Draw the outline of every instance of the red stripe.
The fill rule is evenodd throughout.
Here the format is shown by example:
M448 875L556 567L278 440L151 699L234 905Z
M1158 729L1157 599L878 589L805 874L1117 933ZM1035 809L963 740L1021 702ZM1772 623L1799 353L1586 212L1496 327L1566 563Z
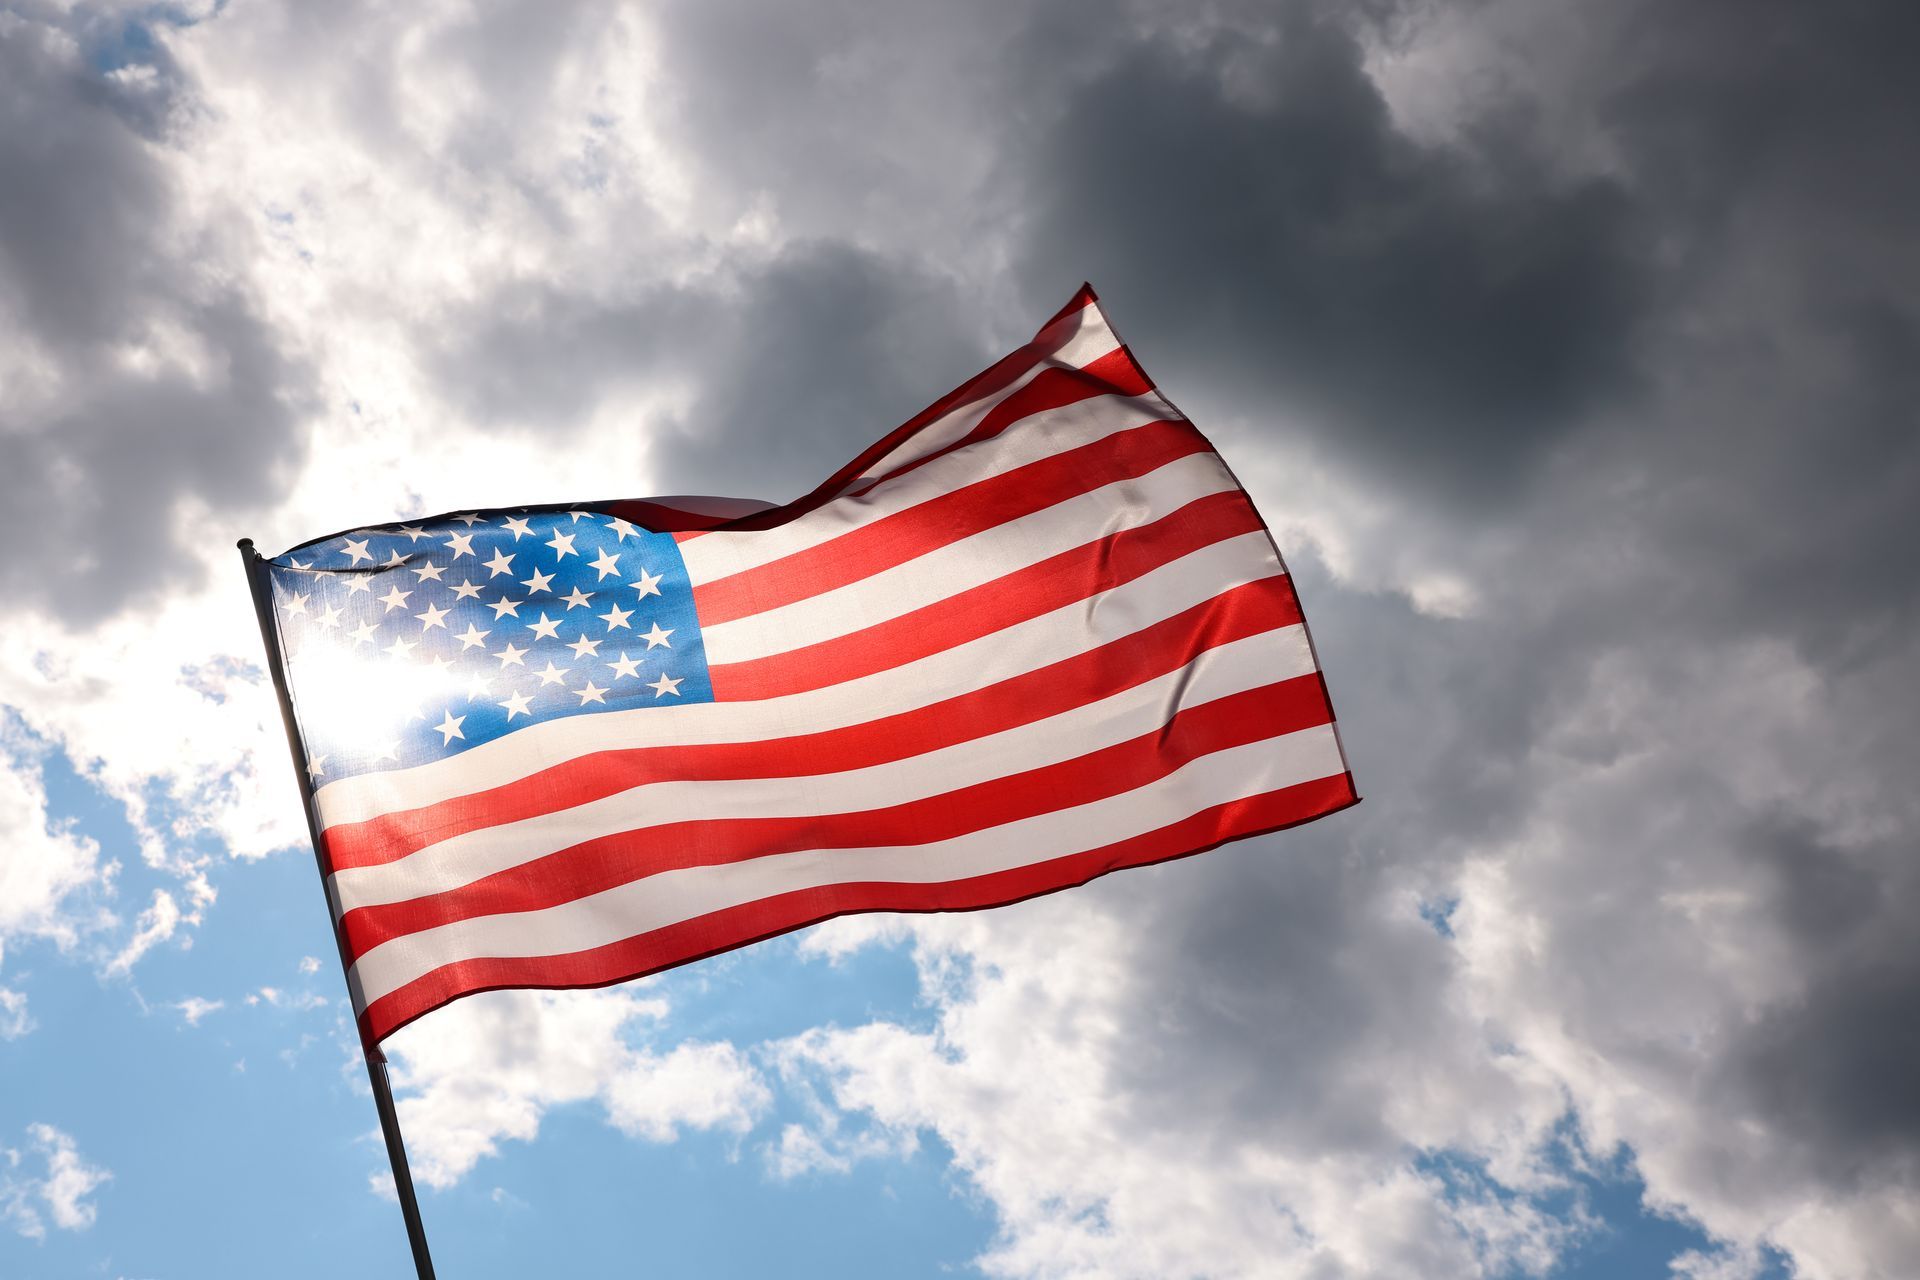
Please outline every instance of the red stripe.
M863 579L973 535L1119 481L1136 478L1183 457L1212 450L1206 440L1184 419L1150 423L1073 448L949 491L763 565L695 586L693 596L701 626L712 626L793 603Z
M846 496L858 497L885 483L891 483L938 458L997 435L1027 417L1103 395L1139 396L1152 389L1152 384L1125 348L1118 348L1080 368L1064 367L1045 369L1026 385L988 412L979 424L961 437L882 474L849 491Z
M650 782L791 776L844 771L889 762L1041 720L1087 702L1096 701L1179 668L1215 646L1299 623L1300 611L1290 580L1283 575L1241 585L1134 633L1026 673L916 709L841 728L753 742L629 748L592 753L493 788L426 806L328 829L323 836L332 868L384 864L461 833L570 808Z
M726 524L741 517L698 512L643 499L621 499L598 504L600 509L653 532L684 533L706 531Z
M1151 785L1205 755L1328 723L1330 716L1317 676L1306 675L1181 709L1152 731L1064 761L992 779L929 797L854 813L690 820L661 824L587 840L440 894L351 910L340 921L350 954L356 958L386 941L465 919L548 909L662 872L690 867L731 863L806 850L928 844L1098 801Z
M716 701L751 701L802 692L896 667L1105 592L1205 546L1265 527L1244 493L1236 490L1202 497L1157 520L1102 538L886 621L824 641L766 657L711 666L710 675Z
M1115 870L1193 856L1231 840L1281 830L1348 807L1358 801L1349 775L1343 774L1216 806L1159 829L1096 849L987 875L932 884L848 883L798 891L749 902L594 949L556 956L517 958L476 958L445 965L372 1002L361 1018L363 1038L372 1045L417 1017L460 996L502 988L584 989L629 980L707 957L841 915L878 911L930 912L992 908L1079 885Z
M815 494L830 498L917 433L957 407L997 394L1035 367L1052 358L1081 331L1089 314L1088 308L1070 306L1037 332L1031 341L974 378L940 398L866 450L815 490ZM1089 313L1092 319L1104 322L1103 315L1095 305Z

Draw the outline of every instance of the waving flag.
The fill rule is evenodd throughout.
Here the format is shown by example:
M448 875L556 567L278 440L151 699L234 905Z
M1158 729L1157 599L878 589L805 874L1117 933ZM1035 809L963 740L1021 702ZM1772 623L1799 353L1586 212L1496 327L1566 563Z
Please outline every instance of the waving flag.
M969 909L1002 904L1325 815L1356 800L1295 593L1261 518L1208 441L1158 394L1085 289L1030 342L893 432L805 498L781 507L714 499L659 499L473 512L321 538L267 562L272 616L310 777L323 870L367 1044L457 996L500 987L586 987L629 979L847 912Z

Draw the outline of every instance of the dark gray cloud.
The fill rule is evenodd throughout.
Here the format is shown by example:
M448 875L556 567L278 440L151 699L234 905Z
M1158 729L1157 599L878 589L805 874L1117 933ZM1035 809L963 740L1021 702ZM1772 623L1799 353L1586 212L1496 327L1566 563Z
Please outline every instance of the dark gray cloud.
M504 285L459 328L436 323L436 334L426 339L432 367L449 399L480 423L552 431L572 429L607 396L673 375L726 320L715 298L678 287L649 285L627 298L605 299L571 293L534 280Z
M922 270L842 246L808 244L747 277L731 298L724 345L709 352L703 371L704 391L676 432L662 442L658 475L687 477L693 491L726 492L730 485L746 486L745 495L783 500L806 493L885 432L982 367L982 349L969 332L953 287Z
M1349 27L1295 7L1249 29L1220 29L1195 48L1170 38L1143 38L1069 91L1023 174L1037 204L1023 259L1038 308L1058 271L1086 274L1116 299L1150 299L1128 336L1192 378L1226 381L1410 490L1483 502L1508 495L1543 448L1632 389L1633 345L1651 296L1645 236L1632 196L1610 177L1560 177L1498 127L1470 145L1420 145L1398 131Z
M1914 849L1904 840L1853 845L1834 840L1804 816L1756 822L1745 848L1774 876L1775 905L1782 921L1801 946L1806 966L1803 990L1781 1001L1741 1034L1724 1060L1728 1081L1739 1098L1821 1177L1852 1187L1893 1182L1920 1188L1920 1088L1920 1030L1911 1015L1915 993L1920 991L1920 945L1912 942L1911 910L1920 897Z
M801 243L762 264L730 271L697 285L648 287L625 299L586 299L530 284L494 297L482 323L442 344L435 356L441 379L476 418L545 431L570 431L597 402L619 389L662 383L693 388L692 404L677 421L656 423L656 476L675 491L786 500L808 492L880 435L983 366L985 350L965 326L965 312L951 284L913 264L836 243Z
M189 580L194 571L178 516L189 503L229 511L270 500L290 476L305 448L292 430L308 381L235 279L221 277L233 247L176 219L177 196L162 157L166 122L189 94L176 67L157 49L143 45L141 62L121 62L120 29L82 13L66 28L20 19L0 33L0 272L8 296L0 304L0 331L14 384L0 413L0 499L16 517L15 549L0 574L13 598L81 622L107 615L131 600Z

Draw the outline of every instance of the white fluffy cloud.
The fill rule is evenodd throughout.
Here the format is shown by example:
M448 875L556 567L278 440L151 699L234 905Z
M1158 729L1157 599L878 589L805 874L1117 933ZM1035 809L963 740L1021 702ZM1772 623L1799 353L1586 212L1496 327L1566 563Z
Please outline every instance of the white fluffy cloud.
M6 988L0 988L0 1039L13 1039L26 1035L35 1025L28 1009L27 997L21 992Z
M173 1006L189 1026L196 1026L208 1015L219 1011L226 1006L223 1000L192 996L177 1002Z
M55 1228L66 1231L82 1231L94 1224L98 1206L89 1198L113 1176L109 1171L85 1161L72 1137L49 1124L37 1123L27 1126L28 1150L0 1148L5 1164L0 1170L0 1219L25 1238L44 1239L49 1219Z
M69 947L84 930L100 922L97 906L87 902L83 890L105 886L112 869L102 864L97 842L50 818L45 788L33 745L9 722L0 718L0 846L5 852L0 857L0 946L10 938L41 935Z
M686 1129L744 1133L770 1103L770 1094L758 1071L736 1047L723 1042L682 1041L660 1050L647 1044L647 1026L667 1017L667 1003L633 991L499 992L469 997L396 1034L390 1041L397 1103L417 1179L432 1187L451 1187L506 1140L532 1141L544 1114L555 1106L595 1102L617 1129L643 1141L670 1142Z
M1458 1061L1354 1061L1341 1105L1379 1106L1391 1131L1374 1137L1332 1138L1311 1111L1284 1115L1283 1095L1302 1086L1279 1060L1239 1085L1271 1094L1278 1116L1199 1077L1164 1083L1139 1077L1139 1059L1157 1052L1152 1037L1176 1032L1157 1010L1140 1007L1133 930L1152 927L1152 909L1132 909L1097 891L972 919L920 925L922 976L942 1015L934 1031L919 1034L888 1023L807 1033L781 1046L780 1060L787 1074L823 1088L839 1112L782 1137L773 1155L777 1171L842 1170L853 1161L910 1149L916 1131L930 1130L954 1150L957 1165L1000 1214L1000 1238L981 1263L992 1274L1040 1277L1227 1277L1413 1274L1440 1277L1545 1271L1580 1223L1515 1200L1454 1188L1415 1160L1424 1149L1454 1148L1493 1162L1510 1189L1539 1190L1552 1180L1537 1152L1565 1104L1557 1090L1524 1060L1477 1073ZM1296 980L1282 971L1265 980L1277 988Z

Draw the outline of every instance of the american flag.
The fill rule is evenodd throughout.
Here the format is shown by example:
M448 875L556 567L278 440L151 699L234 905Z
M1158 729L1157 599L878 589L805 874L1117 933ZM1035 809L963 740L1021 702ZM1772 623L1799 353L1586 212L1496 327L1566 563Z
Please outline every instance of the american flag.
M272 613L309 772L325 876L363 1035L369 1044L455 997L501 987L588 987L629 979L849 912L971 909L1010 902L1309 820L1357 799L1293 587L1262 519L1209 442L1153 387L1085 287L1034 339L899 427L805 498L781 507L722 499L663 499L478 511L335 534L267 561Z

